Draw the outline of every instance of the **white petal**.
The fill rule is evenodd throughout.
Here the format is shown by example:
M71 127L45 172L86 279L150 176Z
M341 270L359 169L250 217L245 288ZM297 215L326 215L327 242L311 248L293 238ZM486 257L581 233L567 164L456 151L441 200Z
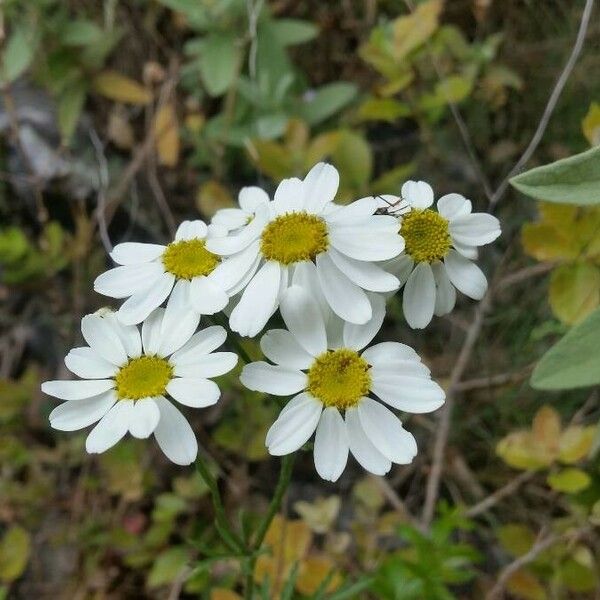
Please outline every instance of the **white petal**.
M65 358L65 365L71 372L80 377L86 379L100 379L113 377L118 369L115 365L105 360L88 347L79 347L71 350Z
M207 225L202 220L195 220L191 221L183 221L178 228L176 232L175 238L177 241L194 239L202 239L206 238L208 231Z
M314 359L298 342L294 336L288 331L283 329L270 330L261 338L260 345L262 351L266 358L279 365L293 369L297 369L301 370L306 369L310 366Z
M431 265L436 285L436 296L434 313L438 316L441 316L450 313L454 307L456 299L456 291L449 279L443 264L439 262L436 262Z
M412 328L421 329L427 326L431 320L434 313L435 301L436 294L435 283L432 270L428 262L420 262L415 268L409 277L404 289L403 298L403 311L407 322Z
M450 221L458 217L470 214L472 207L471 202L461 195L456 193L451 193L441 197L437 203L438 212L445 218Z
M431 412L443 405L445 398L445 393L437 383L428 378L390 374L382 374L373 370L372 392L392 407L404 411L417 414Z
M320 214L327 203L333 201L339 186L339 173L332 165L325 163L318 163L309 172L306 176L303 182L304 192L304 207L309 213Z
M444 261L445 267L450 280L459 291L474 299L479 300L484 296L487 289L487 281L483 273L478 266L454 250L450 250Z
M328 254L336 266L354 283L363 289L374 292L386 292L398 290L400 284L399 280L393 275L385 271L377 265L368 262L360 261L350 258L338 252L333 248L329 248Z
M141 322L156 308L167 298L173 286L176 277L169 273L164 273L157 281L154 286L141 292L137 292L124 302L117 312L118 317L121 322L127 325L133 325Z
M452 246L461 254L465 257L472 260L476 260L478 257L478 251L477 247L464 245L457 242L456 240L452 240Z
M154 431L160 419L160 412L154 399L150 398L145 398L135 402L130 419L129 428L129 432L135 437L141 439L148 438Z
M335 265L327 253L316 256L317 272L322 291L332 310L342 319L359 324L365 324L372 316L372 310L370 302L365 292L355 284L350 281Z
M161 341L161 328L163 319L165 312L165 308L157 308L146 318L142 325L142 341L145 355L154 355L158 353Z
M211 224L224 227L228 230L232 230L237 229L247 224L248 220L248 214L243 210L236 208L224 208L219 210L218 210L211 220Z
M391 461L381 454L366 435L360 422L357 409L353 407L346 410L345 419L350 451L362 467L373 474L380 475L384 475L391 469Z
M379 206L378 200L373 197L367 197L357 200L345 206L340 207L339 209L326 218L327 223L334 223L342 225L353 225L360 224L366 218L374 214Z
M127 354L120 338L115 331L110 322L97 315L85 315L81 322L81 326L82 334L85 340L95 353L116 366L120 366L127 362Z
M161 356L167 356L178 350L192 337L198 326L200 318L199 314L189 309L189 301L190 285L188 281L180 280L175 285L166 307L161 325L160 336L160 341L157 353Z
M221 256L227 256L235 254L245 249L259 237L268 221L269 213L267 206L259 206L254 219L247 225L240 230L225 237L208 239L206 243L206 248L210 251Z
M268 205L270 201L268 194L258 186L247 186L240 190L238 198L239 204L243 210L250 213L254 213L259 206L264 205Z
M300 448L311 437L317 426L322 410L322 404L307 394L302 396L302 402L296 402L293 407L281 412L278 418L267 433L266 442L269 453L276 456L288 454Z
M385 297L371 293L369 296L373 312L371 319L363 325L359 325L348 322L344 323L343 334L343 340L345 346L356 350L360 350L369 344L381 328L385 315Z
M397 257L383 264L385 269L397 277L397 278L401 287L405 284L413 270L415 264L411 257L403 253Z
M261 254L259 252L255 257L253 262L248 270L238 282L232 287L227 289L227 292L230 298L243 292L247 286L252 280L258 269L264 262ZM229 309L230 305L229 305L223 310Z
M394 258L404 250L405 245L404 240L397 232L372 230L364 227L351 226L353 227L338 227L330 229L329 236L331 245L341 253L360 261L380 261Z
M306 374L300 371L278 366L273 366L263 361L259 361L245 365L240 376L241 383L247 388L254 391L259 391L270 394L280 396L287 396L298 393L306 387L307 379Z
M198 450L198 445L193 431L189 423L177 408L164 397L160 397L156 399L156 403L160 411L160 420L154 432L155 437L159 446L163 452L173 463L184 466L192 463L196 458Z
M190 286L190 302L192 307L200 314L212 315L220 311L227 305L229 298L226 292L209 277L200 276L192 279Z
M75 431L86 427L100 420L111 408L118 401L115 394L112 390L108 392L82 400L72 401L68 401L56 407L49 415L50 425L55 429L62 431Z
M211 326L196 333L191 338L183 347L171 356L170 361L175 366L191 364L200 357L213 351L224 343L227 336L225 329L220 326Z
M400 376L421 377L429 379L431 374L427 366L421 362L414 360L405 360L403 361L397 360L388 362L385 366L372 367L370 372L372 379L378 378L382 381L386 381L390 376L395 377Z
M86 440L86 449L88 453L102 453L116 444L128 431L133 410L133 401L127 400L123 400L117 402L92 430Z
M452 238L462 244L470 246L477 246L487 244L495 240L501 233L500 224L497 218L492 215L485 213L472 213L455 219L450 222L449 230Z
M323 320L326 322L331 312L329 305L322 291L317 272L316 265L311 261L303 261L295 264L291 281L292 285L297 285L308 291L318 303Z
M41 389L44 393L57 398L65 400L81 400L96 396L114 388L116 383L111 379L95 379L93 380L61 380L47 381L41 384Z
M103 315L103 319L110 324L121 341L126 352L131 359L141 355L142 345L139 328L136 326L127 326L121 323L114 312L110 312Z
M97 293L114 298L124 298L130 296L136 292L145 290L153 286L155 283L165 271L161 262L150 262L137 265L120 266L109 270L98 276L94 282L94 289Z
M363 398L357 408L360 422L366 435L377 449L381 453L392 462L400 464L410 464L417 453L416 441L412 435L402 427L400 420L386 407L370 398Z
M251 244L241 252L223 260L210 275L210 279L223 290L229 290L241 281L248 272L256 263L259 256L260 241L256 241Z
M165 250L166 246L154 244L127 242L116 245L110 253L111 258L117 263L121 265L135 265L150 262L155 260L161 256Z
M432 205L434 198L433 190L430 185L423 181L408 181L403 184L401 191L402 198L409 203L413 208L424 209Z
M301 180L297 178L289 178L281 181L276 189L271 207L274 215L280 215L292 212L299 212L303 210L304 206L303 184Z
M280 309L283 319L288 329L304 350L313 356L317 356L327 350L327 341L325 327L317 301L312 298L307 291L298 286L291 286L284 294L281 300Z
M278 263L269 260L260 269L246 288L239 302L232 312L230 318L230 328L241 335L252 337L258 334L265 325L273 312L278 295L281 276L281 269Z
M174 374L179 377L199 377L204 378L217 377L231 371L237 363L238 357L235 353L229 352L218 352L196 357L195 361L187 364L181 364L175 365Z
M314 447L314 461L317 472L324 480L335 482L343 472L347 463L349 448L346 426L342 417L336 408L330 407L324 410L319 421L316 431Z
M379 367L388 367L393 368L395 362L412 361L420 361L418 354L410 346L397 342L382 342L367 349L362 353L362 357L370 364Z
M198 408L214 405L218 400L220 396L220 390L217 384L210 380L200 377L183 377L173 379L167 384L166 391L177 401L187 406Z

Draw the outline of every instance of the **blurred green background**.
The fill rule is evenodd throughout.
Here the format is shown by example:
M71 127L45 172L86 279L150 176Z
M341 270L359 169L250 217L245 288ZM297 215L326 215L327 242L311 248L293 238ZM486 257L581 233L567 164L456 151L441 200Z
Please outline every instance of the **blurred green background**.
M85 455L83 435L51 432L46 418L55 403L39 391L40 380L66 376L63 355L79 341L79 319L107 302L92 292L92 280L110 264L106 251L123 240L166 242L182 218L210 218L216 209L232 205L241 186L259 184L271 193L282 177L303 176L316 161L330 160L342 174L338 201L398 191L407 178L428 180L439 195L456 191L471 199L477 211L487 211L492 195L528 145L555 82L575 42L584 2L561 0L341 0L337 2L274 0L4 0L0 6L0 553L0 598L199 598L236 600L242 576L238 562L226 556L215 530L206 488L193 469L169 465L153 444L128 439L99 458ZM494 293L454 393L455 400L435 519L428 530L419 524L437 431L437 414L407 418L421 451L410 467L396 466L386 479L367 475L353 462L335 485L317 480L309 452L301 455L282 515L275 520L254 574L262 598L371 598L389 600L512 598L527 600L598 599L600 486L598 390L583 389L553 393L532 390L527 381L535 361L562 335L600 304L600 209L539 205L508 188L494 208L503 225L503 237L480 254ZM280 460L267 457L263 437L279 408L271 399L243 390L235 373L220 380L223 397L216 407L190 415L202 447L213 461L232 521L255 522L269 502ZM596 6L581 54L528 168L580 152L600 142L600 22ZM441 383L448 385L477 308L463 297L455 311L418 333L405 326L397 296L391 301L381 338L414 345ZM253 358L261 355L255 340L245 346Z

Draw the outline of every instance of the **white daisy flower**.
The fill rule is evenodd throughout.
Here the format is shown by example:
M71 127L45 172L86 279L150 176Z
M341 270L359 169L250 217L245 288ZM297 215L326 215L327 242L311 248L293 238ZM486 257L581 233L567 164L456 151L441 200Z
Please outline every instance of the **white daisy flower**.
M485 274L471 261L477 258L477 247L492 242L501 234L500 224L497 218L487 213L472 213L472 203L458 193L447 194L437 201L437 211L431 209L435 196L430 185L422 181L408 181L402 187L402 197L384 196L385 206L394 205L390 212L395 211L399 215L400 225L399 234L405 241L405 250L401 255L387 263L386 267L397 276L404 287L403 298L403 311L408 324L413 328L424 328L429 324L434 314L439 316L452 312L456 299L456 289L473 299L480 300L488 289Z
M323 479L336 481L344 470L349 451L366 470L379 475L387 474L392 463L409 464L417 453L416 440L384 404L405 412L422 413L434 411L444 403L445 393L430 377L430 372L413 349L401 343L383 342L364 349L377 333L383 321L386 302L381 295L373 295L373 317L367 324L358 325L333 319L342 327L326 327L317 303L306 291L293 285L284 294L280 308L287 329L270 330L261 338L261 348L266 357L275 364L256 362L244 366L240 380L247 388L279 396L294 395L267 433L266 444L271 455L284 455L298 450L315 432L314 459L316 470Z
M49 381L42 384L42 392L66 401L53 410L49 416L51 427L63 431L78 430L98 422L86 438L86 450L90 453L101 453L112 447L129 431L135 438L147 438L153 433L160 448L171 461L179 465L188 465L195 460L198 449L197 440L189 423L167 396L186 406L200 408L215 404L220 396L220 388L210 378L229 372L237 362L237 355L230 352L212 352L225 342L226 332L221 326L209 327L194 334L198 323L198 316L184 308L180 294L173 294L166 309L158 308L142 323L141 336L137 326L124 326L111 311L84 316L81 325L82 334L88 345L71 350L64 360L67 368L82 379L65 381Z
M230 231L238 230L251 222L260 206L267 205L270 201L266 192L257 186L249 186L241 189L238 195L238 200L239 208L225 208L218 210L212 218L211 223Z
M229 277L224 276L222 282L230 293L245 290L230 316L230 328L244 336L254 336L261 330L278 307L281 294L291 285L297 284L310 289L323 308L329 307L342 319L358 324L367 322L372 317L372 308L367 291L384 292L396 290L399 285L398 279L373 262L394 258L403 250L404 243L398 232L397 219L384 215L375 215L379 202L371 197L358 200L345 207L332 203L339 185L339 174L333 166L319 162L302 181L296 178L285 179L279 185L271 202L264 193L252 188L244 196L244 204L251 213L249 223L228 236L207 240L207 248L215 254L232 257L228 262Z
M182 287L191 308L200 314L213 314L220 311L228 304L229 296L219 283L219 269L222 264L222 259L208 250L205 245L210 237L226 234L226 230L214 225L208 226L200 220L182 222L178 228L173 242L167 245L129 242L118 244L109 255L119 265L100 275L94 282L95 292L114 298L128 298L117 311L118 320L127 325L140 323L169 296L174 287Z

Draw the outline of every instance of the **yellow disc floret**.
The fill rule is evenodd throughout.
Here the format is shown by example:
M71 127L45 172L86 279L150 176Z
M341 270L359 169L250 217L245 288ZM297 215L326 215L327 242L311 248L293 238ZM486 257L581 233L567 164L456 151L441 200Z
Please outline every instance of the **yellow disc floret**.
M301 261L314 260L317 255L327 250L329 244L327 227L325 221L320 217L304 212L292 212L281 215L268 224L261 235L261 252L266 259L273 260L285 265Z
M195 277L209 274L216 268L220 261L220 257L212 253L206 249L204 240L198 239L192 239L190 240L183 240L169 244L162 257L162 259L165 270L174 275L179 279L185 279L190 280Z
M368 363L353 350L345 348L325 352L317 357L308 371L308 385L307 390L327 407L332 406L342 410L356 405L361 397L365 396L370 390L371 380Z
M421 210L413 209L403 217L400 232L405 241L405 251L416 262L433 262L446 256L451 246L451 238L449 232L448 221L438 213L430 209Z
M125 366L121 367L115 378L117 395L119 399L138 400L142 398L164 395L167 386L173 375L173 368L166 359L155 356L148 356L144 355L130 360Z

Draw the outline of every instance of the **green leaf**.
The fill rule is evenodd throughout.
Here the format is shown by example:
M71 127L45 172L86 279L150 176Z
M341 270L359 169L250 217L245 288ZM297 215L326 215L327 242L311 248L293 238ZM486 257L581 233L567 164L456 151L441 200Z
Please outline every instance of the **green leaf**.
M236 74L238 58L238 51L236 47L236 37L231 33L213 33L206 37L203 43L199 62L199 66L202 79L208 93L212 96L220 96L231 86Z
M298 19L278 19L270 24L271 28L278 39L283 46L295 45L307 42L315 38L318 34L318 29L313 23Z
M515 188L524 194L533 198L545 201L581 205L594 205L600 203L600 145L585 152L542 166L529 170L514 177L509 181Z
M320 123L339 111L351 102L357 96L357 88L354 84L345 82L337 82L323 86L317 90L311 100L300 106L300 117L311 125L315 125Z
M392 122L401 117L409 116L412 112L409 106L405 103L400 102L392 98L369 98L360 107L358 112L360 117L365 120L379 120Z
M57 108L59 129L61 134L63 144L67 146L74 132L84 105L87 91L84 81L78 81L65 88L59 99Z
M104 34L103 30L94 22L87 20L76 20L71 22L66 23L63 30L60 35L61 42L66 45L77 46L84 46L99 41Z
M589 475L580 469L576 468L566 468L559 472L550 474L547 478L548 483L553 490L568 493L577 493L587 488L591 484L591 479Z
M372 174L373 162L371 147L362 135L353 131L345 130L340 133L337 147L333 153L332 158L334 163L338 168L340 172L343 187L350 187L354 190L362 190L370 180Z
M550 282L549 299L553 313L563 322L569 324L575 324L580 322L600 305L600 269L591 263L575 263L560 266L553 271Z
M25 569L30 556L31 544L30 534L24 529L18 525L14 525L7 530L0 542L0 581L7 583L16 580L22 574Z
M600 308L598 308L581 323L575 326L554 346L543 356L532 374L531 383L532 387L539 389L553 390L586 387L600 383L600 345L598 341L600 337Z
M149 573L147 583L150 588L154 588L172 582L186 565L189 557L188 550L182 546L175 546L164 551L157 557Z
M30 34L25 29L17 28L11 35L2 58L2 80L9 83L15 80L26 71L33 59L36 46L37 45Z

